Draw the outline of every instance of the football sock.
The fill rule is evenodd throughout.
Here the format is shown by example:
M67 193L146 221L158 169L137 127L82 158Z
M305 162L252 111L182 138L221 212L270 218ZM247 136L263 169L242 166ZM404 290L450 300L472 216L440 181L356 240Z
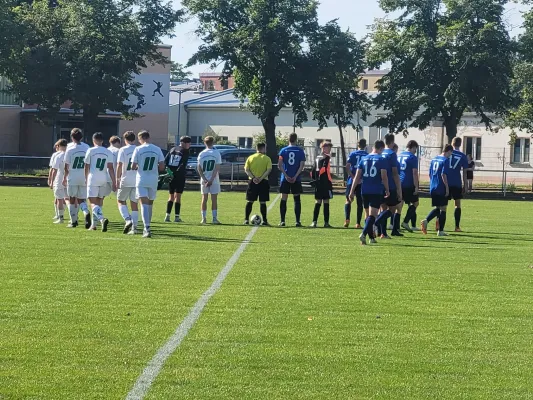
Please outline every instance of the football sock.
M373 238L373 227L376 219L374 216L370 216L366 219L364 228L363 233L366 237L367 234L370 238Z
M87 206L86 202L83 202L79 204L79 209L80 207L82 211L85 215L88 214L89 214L89 210Z
M206 219L207 212L206 210L202 210L201 213L202 219Z
M330 204L328 203L324 203L324 223L329 224L330 214Z
M245 220L248 221L251 213L252 212L253 204L252 202L247 202L246 206L245 207Z
M63 219L64 217L64 208L58 208L58 214L59 218Z
M260 211L264 222L267 222L267 205L265 203L261 203L263 204L260 204Z
M148 230L150 226L150 221L149 217L150 213L149 210L149 206L146 204L142 204L141 209L141 215L145 230Z
M460 207L456 208L454 214L455 218L455 222L456 228L460 228L460 224L462 211Z
M166 214L169 215L170 215L174 204L174 202L170 200L168 202L167 200Z
M137 211L132 211L131 213L131 217L133 224L135 230L138 224L139 218L139 212Z
M440 214L440 209L436 208L434 208L428 215L426 218L427 221L429 222L435 218L438 218Z
M294 196L294 210L297 223L298 222L300 222L301 212L301 200L299 194L298 196Z
M79 210L80 206L79 205L75 205L75 213L76 221L78 221Z
M181 208L181 204L180 202L176 202L174 205L175 209L175 216L179 217L180 215Z
M375 222L375 223L378 227L378 233L380 234L387 235L387 221L391 214L390 210L386 210L381 212Z
M281 200L280 205L280 216L281 222L285 222L286 215L287 209L287 200ZM295 203L295 207L296 209L296 205Z
M320 211L321 205L321 203L315 203L313 217L313 222L317 222Z
M417 216L416 207L414 206L410 206L414 208L413 209L411 216L411 225L412 227L416 227L417 225Z
M153 209L153 205L148 205L148 226L152 225L151 224L152 215Z
M129 211L127 205L120 205L119 208L120 213L123 219L126 221L130 219L131 219Z
M393 216L392 221L393 219L393 229L395 232L399 232L400 230L400 228L401 214L395 213Z
M361 223L363 212L364 210L363 205L357 205L357 219L356 223L360 225ZM375 218L374 216L374 220L375 222Z
M412 219L412 215L414 207L413 205L410 205L407 211L403 222L406 223L410 223L411 219Z
M95 218L93 218L93 222L96 219L100 221L101 221L104 219L103 212L100 206L96 205L94 205L92 206L93 212L93 216L94 214Z
M345 220L350 220L351 212L351 203L346 203L345 206Z
M76 209L75 205L69 203L68 208L71 220L72 223L77 222L77 218Z
M54 202L55 216L58 217L59 215L59 209L57 204L55 203Z
M217 210L212 210L212 214L213 220L216 220L217 218Z
M440 231L444 231L446 222L446 211L441 211L439 217L439 227Z

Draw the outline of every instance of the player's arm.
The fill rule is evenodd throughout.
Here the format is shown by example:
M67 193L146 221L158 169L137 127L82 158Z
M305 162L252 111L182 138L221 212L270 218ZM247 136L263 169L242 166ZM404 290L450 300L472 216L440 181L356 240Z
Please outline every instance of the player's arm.
M463 183L462 188L463 194L466 193L466 190L468 182L467 174L468 166L468 162L465 156L462 169L463 175Z
M414 185L415 190L413 194L416 195L418 194L419 190L419 179L418 168L413 168L412 171L413 175L413 179Z
M124 165L122 161L119 161L117 167L116 175L116 179L117 189L120 184L121 179L123 172L123 165Z
M137 149L135 149L132 156L132 164L131 169L134 170L138 170L138 166L139 158L138 154Z
M259 179L259 181L261 181L267 178L270 174L272 170L272 164L270 161L267 166L267 168L265 172Z
M299 168L295 176L293 178L295 182L297 178L298 178L303 171L305 166L305 160L301 160Z
M250 158L247 158L245 165L245 172L249 178L249 179L253 180L255 177L252 173L250 169L250 163L251 165Z
M358 169L355 175L353 183L351 188L349 197L353 202L354 194L355 190L357 186L361 183L362 175L362 169Z
M393 166L392 169L393 178L396 185L398 199L399 199L401 202L402 198L401 182L397 166Z
M207 183L207 180L204 174L204 172L202 168L201 162L199 161L198 160L197 169L197 170L201 179L205 182L203 183Z
M63 186L66 186L67 184L67 178L69 174L69 166L67 154L65 152L65 156L64 161L65 159L64 166L64 173Z
M113 162L108 162L107 166L109 175L110 176L112 181L112 185L113 191L116 191L117 189L117 185L116 174L114 169Z
M158 169L159 173L160 173L164 172L166 168L165 165L165 158L161 149L159 149L158 153Z
M50 170L49 183L50 188L53 188L53 182L54 182L57 175L58 170L56 168L52 167Z
M442 179L445 186L446 192L446 197L450 196L449 195L449 187L448 183L447 174L443 171L442 175Z
M214 181L218 176L220 169L220 164L216 164L214 169L213 172L211 179L209 180L209 184L212 184Z
M90 164L85 163L84 170L85 177L86 183L88 182L88 178L90 171Z
M53 181L52 177L53 171L53 167L51 166L50 165L48 177L48 181L47 182L49 187L52 187L52 183Z
M278 160L278 168L279 170L285 178L286 179L290 182L290 178L287 174L283 167L283 157L280 153Z
M390 194L388 180L388 176L387 171L384 167L382 170L381 168L381 176L382 180L385 190L385 197L388 197Z

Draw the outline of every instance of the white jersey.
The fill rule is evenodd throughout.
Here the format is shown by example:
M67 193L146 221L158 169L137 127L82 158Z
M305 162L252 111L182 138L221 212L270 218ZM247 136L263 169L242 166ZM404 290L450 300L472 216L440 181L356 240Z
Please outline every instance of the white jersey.
M135 145L127 145L124 147L122 147L118 153L118 163L123 163L122 172L120 184L121 187L135 187L136 183L136 171L132 170L131 168L133 153L136 147Z
M160 162L164 162L164 157L160 148L152 144L145 143L135 148L132 158L132 163L138 164L136 176L136 187L144 187L157 189L159 173L158 169L158 165Z
M205 149L199 154L198 159L198 165L202 167L203 174L207 180L211 180L216 165L222 164L221 154L218 150L214 149ZM213 181L213 185L219 184L219 173ZM202 181L203 184L203 178Z
M54 154L54 158L52 168L57 170L56 176L53 183L54 186L61 186L63 185L64 173L64 162L65 152L60 151Z
M109 146L108 149L111 153L113 157L113 168L116 175L116 173L118 162L118 154L120 149L113 146ZM110 183L112 182L111 178L108 173L108 182Z
M113 155L109 150L101 146L97 146L89 149L86 154L84 163L90 165L90 172L89 172L87 185L88 187L95 186L105 186L108 182L108 164L113 163Z
M49 165L50 168L53 168L54 162L55 157L61 152L57 151L55 152L54 152L50 158Z
M74 144L66 150L64 160L65 165L69 165L69 174L67 178L68 185L81 186L86 185L84 167L85 169L85 156L90 147L84 143L80 143L78 144Z

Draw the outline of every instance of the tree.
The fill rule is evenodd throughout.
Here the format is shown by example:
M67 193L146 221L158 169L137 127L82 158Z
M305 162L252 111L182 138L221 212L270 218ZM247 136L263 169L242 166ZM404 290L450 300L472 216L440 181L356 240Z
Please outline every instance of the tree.
M279 131L278 131L275 136L276 142L276 147L275 147L277 154L283 148L289 145L289 138L288 134L283 134ZM264 133L260 133L253 136L254 142L254 146L258 144L259 143L266 143L266 138Z
M192 75L192 71L185 71L184 69L185 67L181 64L176 62L172 62L170 70L171 74L171 81L176 82L178 82L183 81L188 79L188 77Z
M221 136L210 127L208 127L204 132L203 139L205 139L205 137L209 136L213 137L214 141L214 144L221 145L231 145L235 146L236 144L232 142Z
M306 44L307 38L318 28L317 15L317 3L313 0L230 0L221 1L184 0L183 4L199 21L198 35L203 39L204 43L190 60L189 65L200 63L223 63L222 78L223 83L232 75L235 79L235 94L243 101L247 98L249 108L261 121L265 134L268 155L272 158L273 164L277 165L276 142L276 118L283 107L292 107L299 125L308 118L305 108L304 88L312 71L309 66ZM277 185L278 171L276 167L270 177L271 184Z
M306 95L313 113L313 117L318 123L320 130L328 126L328 120L332 118L339 131L343 165L347 165L347 158L343 130L349 127L359 130L361 127L359 123L360 119L366 120L370 110L369 100L365 93L360 92L355 88L365 68L364 54L365 50L363 43L359 42L350 32L343 32L336 21L330 21L316 32L309 40L310 52L317 78L310 87L310 92ZM345 181L348 177L346 169L343 169Z
M215 91L215 88L213 80L209 80L208 82L208 86L207 90L210 91Z
M491 112L503 116L513 101L510 91L510 83L512 76L513 45L502 21L503 7L507 0L433 0L429 1L407 0L380 0L380 6L386 12L400 14L398 18L391 20L380 20L374 25L368 58L372 66L376 67L390 60L392 70L378 82L379 93L375 99L375 104L386 112L385 116L376 120L374 126L386 127L393 132L406 132L407 127L427 128L435 118L441 118L449 141L456 136L458 125L466 111L474 112L489 129L493 121L486 113Z
M135 116L134 106L126 103L131 95L137 95L141 85L134 79L148 63L168 63L167 59L158 52L159 38L164 35L170 35L183 12L173 10L171 5L158 0L57 0L51 8L49 0L36 0L17 6L12 1L6 13L0 13L0 27L5 23L15 27L19 36L18 40L0 45L0 73L10 80L14 92L26 103L37 104L42 112L54 115L67 100L75 111L83 111L84 130L89 134L98 128L98 115L109 110L120 112L127 117Z

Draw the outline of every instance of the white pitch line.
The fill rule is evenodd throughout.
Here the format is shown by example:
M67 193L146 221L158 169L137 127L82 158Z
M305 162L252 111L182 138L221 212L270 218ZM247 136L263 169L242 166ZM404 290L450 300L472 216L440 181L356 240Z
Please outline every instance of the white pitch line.
M203 310L211 298L220 288L225 279L239 259L257 231L259 227L254 226L239 247L225 265L211 285L201 296L175 331L165 344L161 347L150 361L128 394L125 400L139 400L143 399L150 389L154 381L157 377L167 359L171 356L181 343L200 316ZM268 208L269 212L278 200L281 195L277 195Z

